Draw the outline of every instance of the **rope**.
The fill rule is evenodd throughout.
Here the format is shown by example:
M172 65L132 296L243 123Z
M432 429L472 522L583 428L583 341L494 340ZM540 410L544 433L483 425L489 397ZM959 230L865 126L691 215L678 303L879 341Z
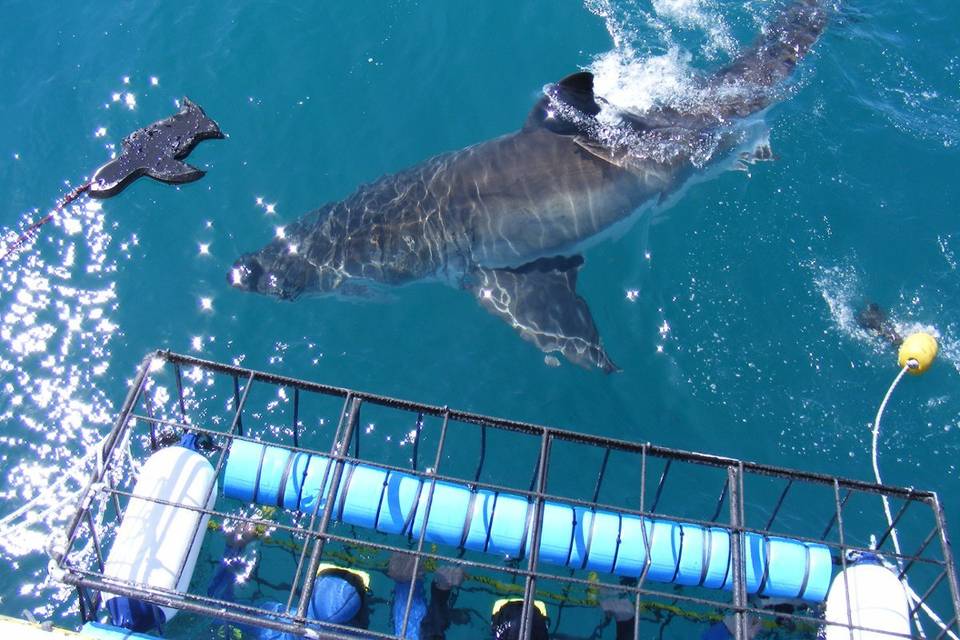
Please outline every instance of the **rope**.
M59 212L67 205L76 199L90 188L91 184L89 182L73 189L60 200L58 202L52 211L42 218L32 223L14 240L8 244L0 260L2 262L15 253L32 237L37 230L45 224L51 221L55 215Z
M52 484L38 495L15 510L0 519L0 540L8 541L29 525L35 524L38 520L24 520L16 524L12 524L25 515L38 509L39 519L56 509L62 506L65 500L73 498L78 494L80 489L70 491L64 496L60 495L60 491L67 482L72 480L82 482L85 478L83 472L90 460L96 460L97 470L101 470L105 464L103 450L108 436L100 440L80 459L76 462ZM129 454L129 437L121 444Z
M878 443L882 416L894 390L907 372L917 364L912 359L900 371L887 391L880 405L874 422L872 434L872 465L877 485L883 485L878 462ZM901 582L914 606L919 604L922 611L952 640L960 640L956 634L951 631L943 621L918 595L909 585L906 575L904 574ZM897 565L902 574L901 548L897 531L893 524L893 519L887 495L881 494L884 512L891 534L891 538L897 558ZM921 638L926 638L916 611L914 611L914 621Z
M876 484L883 485L878 463L878 444L881 419L890 398L894 390L910 368L909 362L900 371L887 391L879 407L874 423L872 435L872 463ZM892 516L887 495L881 494L884 511L888 524L891 528L891 537L896 554L902 555L897 532L892 523ZM902 570L902 563L899 557L896 561Z

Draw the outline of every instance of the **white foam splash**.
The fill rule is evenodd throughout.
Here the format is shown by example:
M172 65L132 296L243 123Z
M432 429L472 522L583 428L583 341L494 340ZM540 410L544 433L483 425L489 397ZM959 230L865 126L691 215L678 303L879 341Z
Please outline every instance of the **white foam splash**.
M589 68L595 77L594 85L595 93L619 109L637 113L649 112L655 105L674 104L692 94L695 89L692 81L693 73L689 65L691 55L677 47L673 47L665 54L641 58L615 49L597 56Z
M743 133L733 123L728 131L682 130L676 127L642 132L624 122L624 117L652 117L654 122L673 111L712 117L723 123L723 105L738 100L741 92L756 93L757 87L733 85L712 86L704 82L704 73L693 65L694 52L682 44L674 33L680 29L700 31L706 40L702 53L708 58L714 58L718 52L733 54L739 48L725 20L712 0L654 0L652 11L640 8L636 3L607 0L585 0L585 7L603 20L614 46L611 50L595 56L588 68L594 75L594 90L602 107L590 134L609 149L639 158L655 158L662 162L671 162L682 157L701 169L715 159L720 148L728 149L742 141ZM557 101L553 105L566 120L572 118Z
M598 57L591 66L602 89L597 92L622 107L643 106L630 100L619 101L605 84L606 79L619 77L630 81L616 88L626 88L628 95L632 88L641 96L648 91L673 96L685 92L689 87L686 81L694 74L689 66L693 54L678 43L675 32L678 28L701 33L706 42L702 48L703 55L708 59L715 59L719 53L733 55L739 47L724 16L716 5L715 0L652 0L652 12L641 8L632 2L614 2L610 0L585 0L585 7L603 20L613 44L613 50Z
M702 31L707 36L707 43L704 48L705 55L709 58L714 58L720 52L729 54L734 52L737 48L737 42L733 37L730 29L714 2L707 0L652 0L653 7L660 18L684 28Z
M872 348L877 355L889 357L890 348L873 333L860 328L856 320L856 314L866 297L863 293L858 272L851 266L819 267L814 275L813 283L829 307L831 317L840 333ZM902 293L900 303L886 310L892 326L900 336L906 336L920 331L933 335L939 343L939 358L960 373L960 328L953 323L940 328L916 316L925 315L923 301L920 296Z
M872 341L872 337L859 327L855 318L854 306L862 295L860 292L859 275L852 266L821 267L814 275L813 281L816 288L828 306L831 316L840 332L848 336L865 342Z
M940 357L946 361L960 374L960 331L956 325L950 324L942 333L939 337L940 348L941 350Z
M693 74L690 65L691 55L673 42L670 30L652 14L631 4L614 3L610 0L585 0L586 9L603 19L614 49L596 56L588 69L594 74L595 92L618 108L635 112L645 112L657 103L671 103L678 97L689 93L691 87L689 81ZM654 38L650 38L650 27L654 30Z

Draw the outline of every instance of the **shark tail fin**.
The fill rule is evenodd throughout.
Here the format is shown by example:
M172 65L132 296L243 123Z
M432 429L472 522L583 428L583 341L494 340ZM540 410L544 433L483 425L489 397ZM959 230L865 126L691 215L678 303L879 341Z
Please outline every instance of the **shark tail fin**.
M751 89L753 94L746 100L742 95L729 105L729 116L745 117L768 106L774 97L769 90L790 76L801 59L808 53L823 31L828 21L828 12L824 5L824 0L793 0L781 12L773 22L768 24L756 41L735 59L715 73L710 84L719 89L733 86Z

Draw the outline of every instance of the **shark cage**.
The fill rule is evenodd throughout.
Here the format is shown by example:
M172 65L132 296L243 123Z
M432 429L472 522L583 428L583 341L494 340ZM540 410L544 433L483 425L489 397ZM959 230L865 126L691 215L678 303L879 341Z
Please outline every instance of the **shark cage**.
M155 352L143 361L63 534L51 546L53 578L76 589L80 617L87 626L123 628L175 638L250 634L251 628L306 637L357 638L356 620L318 617L314 606L321 574L331 568L363 577L363 638L419 638L416 585L437 584L445 567L458 573L445 621L447 638L491 638L491 621L509 607L518 637L580 638L753 638L958 638L958 585L943 513L936 494L563 430L325 385L167 352ZM226 565L230 569L226 588L211 588ZM893 515L891 524L881 515L884 501ZM407 560L403 575L396 572L397 557Z

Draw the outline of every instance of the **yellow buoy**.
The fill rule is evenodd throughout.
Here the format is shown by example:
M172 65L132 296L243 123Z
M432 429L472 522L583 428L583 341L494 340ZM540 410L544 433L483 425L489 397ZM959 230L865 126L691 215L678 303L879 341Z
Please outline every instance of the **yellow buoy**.
M918 375L924 372L930 367L938 352L938 345L936 339L928 333L918 332L906 337L900 347L898 355L898 361L901 367L907 366L911 374Z

